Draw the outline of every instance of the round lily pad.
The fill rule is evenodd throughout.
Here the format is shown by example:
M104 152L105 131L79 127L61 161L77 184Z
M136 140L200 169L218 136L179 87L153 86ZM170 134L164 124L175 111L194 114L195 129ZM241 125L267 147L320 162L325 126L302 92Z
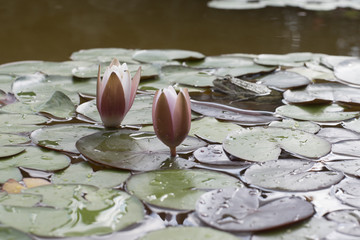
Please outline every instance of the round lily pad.
M299 120L303 120L321 122L336 122L345 120L353 118L358 116L360 112L353 112L343 111L345 109L335 104L331 105L317 105L305 106L285 105L281 106L276 109L276 113L277 113L283 116Z
M0 171L0 183L4 183L10 179L13 179L19 181L22 179L22 175L20 171L17 167L7 166L1 166ZM1 162L0 160L0 164L2 164Z
M342 123L343 127L352 131L354 131L358 133L360 133L360 119L357 118L349 121L347 121Z
M271 72L275 70L277 68L269 66L264 66L253 63L255 64L248 66L235 67L237 68L224 67L212 70L211 71L214 75L219 76L223 76L230 75L235 77L239 77L245 75L259 74L263 74Z
M338 224L336 230L341 233L352 236L353 237L360 237L360 225L358 220L360 217L360 211L356 209L351 209L353 210L340 210L328 213L325 217L329 220Z
M359 139L360 141L360 134L357 133L346 129L333 127L325 127L327 128L322 128L317 134L317 136L321 137L327 140L332 143L334 143L346 140L354 140Z
M336 198L340 200L342 202L348 205L358 208L360 208L360 180L353 178L346 178L338 184L333 187L333 192Z
M158 139L154 133L146 133L129 130L124 130L100 132L84 137L77 141L76 146L80 153L92 161L109 166L117 168L139 171L145 171L159 169L163 167L169 168L169 162L174 161L170 165L174 167L177 166L181 168L185 168L193 166L192 161L182 160L177 158L173 159L169 159L170 155L169 149ZM188 153L206 145L204 142L192 137L187 137L182 144L177 147L177 153Z
M134 60L147 63L168 61L177 60L183 60L181 61L190 60L197 60L205 58L206 57L202 54L197 52L184 50L170 50L167 49L163 50L142 50L136 51L134 55L132 56Z
M1 192L0 195L0 205L7 206L13 206L28 207L32 207L41 202L42 198L42 196L34 194L29 193L25 193L9 194L5 192Z
M191 122L191 128L189 134L190 135L195 135L207 141L215 143L222 143L222 142L226 137L229 133L236 131L241 129L242 127L233 123L219 121L213 118L207 117L202 118L202 119L194 121Z
M0 226L0 239L7 240L31 240L34 238L32 238L27 234L10 227L6 226Z
M231 161L227 156L224 151L222 147L222 145L208 145L207 147L203 147L198 149L194 152L194 157L200 162L205 164L226 165L236 165L240 166L245 165L247 165L242 162L238 161Z
M222 120L226 120L238 123L242 125L254 125L265 124L278 119L273 114L269 112L244 110L236 108L209 102L191 101L191 109L196 112L203 115L216 118Z
M71 125L57 125L45 127L37 130L32 133L31 136L32 141L36 144L43 147L53 149L53 150L69 152L74 153L79 153L75 146L76 141L82 137L100 131L104 128L100 126L89 125L85 124L73 124Z
M300 130L311 133L316 133L321 129L320 126L312 122L308 121L298 121L291 119L284 119L281 121L275 121L270 123L269 126L272 127L277 127L295 129Z
M196 202L202 194L211 189L214 189L230 187L241 187L242 185L239 179L223 173L204 170L194 170L161 170L142 173L134 175L128 180L127 185L128 191L147 203L155 206L180 210L194 210Z
M336 56L326 55L322 57L321 58L321 64L322 64L327 67L331 69L335 69L335 67L339 64L344 61L351 60L356 60L357 58L358 57L346 56Z
M70 57L72 60L81 61L110 62L115 58L116 58L121 62L132 63L137 62L132 59L132 55L133 55L135 51L131 49L115 48L94 48L92 49L86 49L77 51L72 53Z
M52 184L39 187L23 190L24 192L35 194L42 196L41 206L37 207L20 207L10 206L4 207L0 205L0 221L5 224L26 232L41 236L48 237L84 236L105 234L117 231L142 220L144 215L144 210L140 201L124 192L105 188L99 189L93 186L81 185L56 185Z
M242 239L228 233L219 231L214 229L203 227L192 227L188 226L186 227L170 227L163 229L151 232L138 239L141 240L154 240L165 239L180 240L197 239L216 240L220 239L225 240L240 240Z
M347 160L343 160L327 162L326 161L326 165L335 170L340 171L346 174L351 175L355 177L360 177L360 159L345 159Z
M273 73L264 77L260 79L258 83L264 84L264 85L277 88L278 89L288 89L300 87L305 86L311 83L311 81L307 78L301 75L294 72L283 71L280 71Z
M360 148L359 143L360 145L360 141L359 139L357 140L351 140L338 142L334 144L333 145L332 149L333 153L350 156L359 157L360 157Z
M291 53L283 55L267 54L261 54L256 58L254 60L257 64L275 66L279 65L284 66L290 66L294 67L295 66L299 66L303 65L304 62L309 61L312 59L313 55L312 53L304 52L300 53Z
M51 97L43 104L37 107L36 109L38 112L42 112L47 113L58 118L69 119L75 116L75 105L67 95L60 91L55 91Z
M43 124L47 122L48 120L49 119L43 116L31 114L21 114L19 113L11 114L3 112L0 112L0 132L3 133L19 133L30 132L36 129L40 128L40 126L35 124Z
M86 162L82 162L70 165L68 168L60 172L56 172L52 177L52 182L55 184L84 184L93 185L99 187L99 188L114 187L121 185L130 175L130 173L126 171L113 170L107 169L94 172L90 165Z
M138 95L135 99L133 104L131 108L125 117L121 124L124 125L133 125L148 124L152 124L152 113L153 95ZM96 106L96 101L92 100L82 104L77 107L77 112L97 122L101 122L100 116Z
M336 77L348 83L360 85L360 60L358 59L348 59L350 60L345 60L341 62L334 67L334 73Z
M191 61L187 62L187 65L192 67L193 68L218 68L222 67L231 68L237 68L246 66L253 66L254 64L253 59L252 57L238 56L231 56L221 55L219 56L209 56L200 61Z
M242 231L246 232L253 231L260 231L272 229L295 223L311 217L315 212L314 208L312 204L300 198L294 197L287 197L264 202L260 206L259 193L256 189L236 188L226 188L228 189L213 190L202 195L199 199L196 206L196 211L201 220L209 225L218 229L229 231Z
M313 168L315 163L312 162L294 159L282 159L255 164L249 167L245 172L243 176L243 180L252 185L267 189L282 191L302 191L300 192L317 190L329 187L339 182L344 176L341 172L326 170L318 170Z
M252 128L244 129L235 133L228 135L223 143L223 147L226 152L233 156L245 160L259 162L278 159L282 149L290 153L303 156L309 158L319 158L329 153L331 149L331 144L327 141L310 133L298 130L273 127L256 127Z

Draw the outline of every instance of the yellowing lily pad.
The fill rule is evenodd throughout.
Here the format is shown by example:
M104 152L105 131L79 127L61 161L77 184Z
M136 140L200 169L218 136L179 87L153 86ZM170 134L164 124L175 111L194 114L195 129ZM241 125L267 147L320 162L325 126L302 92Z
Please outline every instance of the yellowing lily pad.
M208 190L221 188L242 186L241 182L236 178L223 173L204 170L163 170L146 172L134 175L128 180L127 185L128 191L147 203L155 206L180 210L191 210L195 209L195 205L200 196Z
M329 153L331 149L331 144L327 141L310 133L298 130L272 127L256 127L252 128L244 129L235 133L228 135L222 146L226 152L233 156L244 160L260 162L278 159L282 149L293 154L309 158L319 158Z

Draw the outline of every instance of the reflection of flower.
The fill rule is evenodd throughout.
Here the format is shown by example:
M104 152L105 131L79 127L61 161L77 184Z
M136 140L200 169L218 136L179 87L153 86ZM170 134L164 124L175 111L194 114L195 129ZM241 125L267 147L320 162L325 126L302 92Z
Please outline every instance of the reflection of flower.
M176 92L172 86L157 91L154 97L153 105L152 114L154 129L155 133L162 142L170 148L172 157L176 155L176 148L186 137L190 129L191 123L191 113L190 98L187 89L181 89L179 94L177 96Z
M105 127L118 127L131 107L133 103L136 93L140 79L141 66L138 70L132 79L126 63L121 65L117 59L114 59L111 63L109 67L107 67L104 73L102 81L101 82L100 75L100 65L99 67L97 83L97 108Z

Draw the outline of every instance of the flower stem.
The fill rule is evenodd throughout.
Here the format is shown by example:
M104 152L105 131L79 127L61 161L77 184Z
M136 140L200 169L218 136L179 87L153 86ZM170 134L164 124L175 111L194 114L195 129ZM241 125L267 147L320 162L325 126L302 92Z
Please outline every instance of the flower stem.
M175 157L176 155L176 147L170 147L170 149L171 157Z

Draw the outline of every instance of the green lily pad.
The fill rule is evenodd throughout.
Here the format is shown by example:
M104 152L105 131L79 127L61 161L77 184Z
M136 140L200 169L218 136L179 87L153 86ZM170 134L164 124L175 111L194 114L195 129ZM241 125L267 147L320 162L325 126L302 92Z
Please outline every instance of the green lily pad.
M152 171L134 175L127 181L127 188L131 194L133 194L145 202L155 206L180 210L194 210L196 202L202 194L211 189L214 189L230 187L241 187L242 185L240 181L236 178L223 173L204 170L197 170L168 170Z
M30 236L22 232L10 227L6 226L0 226L0 239L7 240L34 240Z
M325 128L322 128L317 134L317 136L321 137L327 140L332 143L334 143L346 140L354 140L359 139L360 141L360 134L357 133L346 129L333 127L329 127Z
M42 201L42 196L40 195L25 193L9 194L5 192L0 192L0 205L5 206L13 206L28 207L32 207L34 206Z
M122 184L130 175L130 173L126 171L113 170L107 169L94 172L90 165L86 162L82 162L70 165L68 168L60 172L56 172L52 177L52 182L55 184L84 184L93 185L100 188L109 188L118 186Z
M178 167L183 168L192 167L193 165L191 161L174 159L169 159L169 148L162 143L156 136L154 133L147 133L128 130L124 130L100 132L84 137L77 141L76 146L80 153L81 153L87 158L94 162L117 168L139 171L145 171L163 168L168 168L169 163L171 166L179 164ZM188 153L206 145L204 142L192 137L187 137L182 144L177 147L177 153Z
M132 57L133 59L137 61L149 63L156 62L160 62L176 60L182 61L189 60L197 60L205 58L206 57L202 54L197 52L184 50L170 50L167 49L163 50L142 50L136 51Z
M131 108L125 117L121 124L124 125L135 125L148 124L152 124L152 113L153 95L137 95ZM82 104L77 107L77 112L87 117L96 122L101 123L101 119L98 111L96 105L96 101L92 100Z
M305 200L297 197L285 197L278 199L267 201L262 201L260 206L259 192L255 189L237 188L226 188L228 189L214 190L203 194L198 201L196 207L196 212L200 219L211 226L221 230L232 231L241 231L245 232L262 231L277 228L296 223L303 220L311 217L315 212L313 205Z
M74 61L58 62L36 61L20 61L18 62L14 62L0 65L0 74L18 75L22 75L33 74L39 72L49 75L72 76L72 69L76 67L83 66L88 66L92 64L91 62L83 61Z
M19 169L17 167L7 166L2 166L2 163L0 159L0 166L1 164L0 171L0 183L4 183L10 179L15 179L13 180L19 181L23 178L21 173Z
M222 145L208 145L207 147L203 147L198 149L194 152L194 157L200 162L206 164L220 165L241 166L245 166L250 164L238 161L231 161L227 156L223 150Z
M322 83L318 84L314 84L308 85L305 89L301 90L289 90L284 93L284 98L287 102L294 103L325 103L338 102L354 104L360 104L360 100L359 93L360 95L360 90L352 87L337 83Z
M323 218L313 217L312 219L303 223L294 226L290 228L286 228L278 230L267 232L261 233L257 233L253 235L252 240L285 240L289 239L294 240L302 240L309 239L309 235L313 239L327 239L326 237L336 229L337 224L333 222L327 220Z
M3 112L0 112L0 132L3 133L18 133L29 132L35 129L40 128L40 126L36 126L35 124L43 124L47 122L48 120L49 119L43 116L31 114L11 114Z
M254 63L253 65L249 66L244 66L233 68L229 68L224 67L216 69L211 71L214 75L219 76L223 76L230 75L235 77L239 77L245 75L259 74L268 73L273 71L276 69L275 67L259 65Z
M144 236L138 239L141 240L154 240L165 239L180 240L197 239L216 240L220 239L225 240L240 240L242 239L228 233L219 231L214 229L203 227L194 227L188 226L186 227L170 227L148 233Z
M343 127L349 130L354 131L358 133L360 133L360 119L357 118L349 121L347 121L342 123Z
M12 207L8 206L4 207L0 205L0 221L5 224L26 232L41 236L48 237L83 236L106 234L115 232L139 221L143 219L144 211L143 207L140 201L124 192L105 188L99 189L93 186L79 185L51 185L44 186L23 190L27 193L37 194L43 197L41 202L44 207Z
M283 55L269 54L262 54L258 55L258 57L254 59L255 63L263 65L274 66L278 66L278 65L291 67L300 66L304 64L304 62L310 61L312 59L313 55L314 54L306 52L303 52L299 53L291 53Z
M360 60L358 59L349 59L351 60L346 60L341 62L334 67L334 72L335 76L345 82L353 84L360 85L360 76L359 78L360 72Z
M281 121L275 121L270 123L269 126L272 127L276 127L287 128L305 131L311 133L316 133L321 129L320 126L312 122L306 121L298 121L291 119L284 119Z
M338 142L333 144L332 151L337 154L350 156L359 157L360 157L360 149L359 147L360 139L356 139L358 140L350 140Z
M18 135L10 134L0 133L0 158L8 157L21 153L25 148L20 146L16 146L19 144L28 142L30 139L27 137Z
M191 109L196 112L204 115L210 117L214 117L221 120L225 120L235 122L242 125L250 125L265 124L278 119L272 113L263 111L256 111L244 110L219 104L207 102L191 101Z
M281 106L276 109L276 113L281 115L287 117L299 120L313 121L320 122L336 122L345 120L353 118L358 116L360 112L350 112L344 111L344 108L334 104L330 105L317 105L305 106L285 105Z
M0 89L4 91L5 92L10 92L11 90L11 85L14 80L15 80L13 76L5 75L0 75Z
M24 152L11 157L0 159L1 168L18 167L22 167L39 170L46 171L54 171L63 169L69 166L70 162L70 158L62 154L56 152L38 148L39 147L26 147Z
M315 169L314 162L306 161L295 159L284 159L280 160L275 160L262 163L258 163L251 166L246 170L243 176L243 180L249 184L266 189L269 189L279 191L290 191L288 192L298 191L303 192L317 190L330 187L343 179L344 175L340 172L327 170Z
M233 156L244 160L260 162L278 159L282 149L290 153L303 156L309 158L319 158L329 153L331 149L331 144L327 141L310 133L298 130L272 127L256 127L252 128L244 129L232 134L228 135L222 146L226 152Z
M338 184L333 187L333 192L336 198L340 200L341 202L354 207L359 208L360 206L360 180L353 178L346 178Z
M337 229L336 227L337 232L350 236L356 238L360 237L360 226L358 220L360 217L360 211L356 209L350 209L348 210L340 210L328 213L325 217L329 220L338 224ZM343 239L347 239L346 237Z
M258 1L254 2L250 1L242 1L224 0L220 0L222 1L216 0L210 0L212 1L208 2L208 7L220 9L230 9L234 10L253 9L258 9L266 7L266 3L264 2Z
M265 85L279 89L288 89L300 87L305 86L311 83L311 82L308 78L296 73L287 71L280 71L273 73L262 78L257 82Z
M222 143L223 141L229 133L242 129L242 127L233 123L225 122L221 122L213 118L208 117L204 117L203 119L197 120L191 122L191 128L189 134L190 135L194 135L200 137L200 138L213 143Z
M336 169L334 170L340 171L346 174L356 177L360 177L360 159L345 159L347 160L342 160L336 161L326 162L326 165L330 167L332 169Z
M332 70L329 69L323 66L318 63L312 62L306 62L305 65L307 66L297 67L291 68L286 70L287 72L291 72L299 74L307 78L312 82L316 83L325 82L333 82L337 81L337 80Z
M221 55L219 56L209 56L200 61L191 61L187 62L187 65L192 67L193 68L223 68L221 67L230 68L237 68L247 66L252 66L254 65L253 58L249 57L241 56L227 56Z
M352 60L356 60L357 58L358 57L344 56L336 56L326 55L322 57L321 58L321 64L322 64L331 69L335 69L335 67L339 64L344 61Z
M32 141L36 144L43 147L59 151L63 151L73 153L79 153L75 146L76 141L82 137L102 130L104 128L100 126L89 125L85 124L74 124L70 125L57 125L45 127L32 132L31 137Z
M37 106L37 111L47 113L59 118L68 119L69 119L75 116L75 106L71 100L67 95L60 91L55 91L51 97L43 104L38 107Z
M137 62L132 59L132 55L134 54L135 50L130 49L116 48L95 48L91 49L86 49L77 51L72 53L70 57L72 60L79 61L84 61L105 62L110 62L115 58L116 58L121 62L131 63L135 63Z

